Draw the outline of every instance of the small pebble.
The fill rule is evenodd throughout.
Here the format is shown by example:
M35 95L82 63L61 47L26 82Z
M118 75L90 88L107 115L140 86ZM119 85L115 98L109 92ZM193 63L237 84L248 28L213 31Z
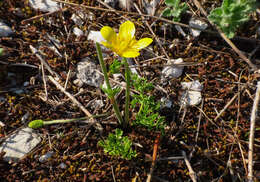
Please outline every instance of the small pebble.
M100 31L90 31L88 35L88 38L86 39L94 41L95 44L97 42L100 43L103 41L105 41L105 40L101 34Z
M73 29L73 33L78 37L79 37L85 34L84 33L81 29L77 28L79 27L74 27Z
M196 80L192 82L183 82L181 83L182 87L185 91L182 94L180 101L181 105L186 106L198 105L201 102L202 98L201 92L203 88L203 85L197 80Z
M160 101L161 103L160 107L162 108L160 109L165 108L171 108L172 106L172 101L169 99L165 97L162 97Z
M190 31L193 37L198 37L200 35L201 31L202 30L204 30L208 27L207 23L204 23L206 22L200 20L200 19L191 18L189 22L189 26L196 28L202 29L201 30L196 29L192 29L191 27Z
M172 64L176 64L184 62L182 58L177 58L179 59L174 59L168 60L167 65L168 65L170 66L165 66L162 71L162 76L165 78L171 79L172 78L176 78L182 75L182 74L184 67L185 66L170 65Z
M103 82L103 77L99 72L97 69L97 66L88 59L90 58L83 58L82 61L77 64L77 73L76 75L78 79L77 82L81 82L86 84L92 86L99 88L100 86Z
M52 12L57 11L62 8L61 7L57 2L50 0L29 0L29 4L33 9L42 11L43 12Z
M67 165L66 164L62 162L62 163L59 164L61 165L57 166L62 169L66 169L67 167Z
M2 22L0 22L0 37L7 37L13 34L14 32L13 31L9 26Z
M53 156L54 152L52 151L50 151L40 157L39 160L39 162L43 163L44 162L45 162Z

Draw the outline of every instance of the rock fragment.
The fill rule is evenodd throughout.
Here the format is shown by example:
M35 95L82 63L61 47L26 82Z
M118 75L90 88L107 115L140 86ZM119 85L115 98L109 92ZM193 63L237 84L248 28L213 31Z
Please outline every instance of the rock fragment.
M43 155L39 158L39 162L43 163L47 161L53 156L54 152L52 151L48 151L47 153Z
M18 129L15 133L11 134L1 145L0 148L0 152L5 152L5 154L3 158L5 161L12 162L16 162L20 159L22 158L37 146L37 144L39 144L41 140L39 135L34 132L33 129L27 127L27 128Z
M201 31L206 29L208 27L207 23L206 23L203 21L199 19L191 18L189 22L189 26L196 28L199 28L197 29L192 29L191 27L190 31L193 37L198 37L200 35Z
M97 68L97 65L93 63L88 59L90 58L83 58L82 61L78 63L77 68L77 72L76 77L77 75L77 80L73 82L79 86L81 86L84 84L85 84L99 88L100 86L103 82L103 77L100 73Z
M184 67L185 66L179 66L174 64L176 64L183 63L183 59L181 58L177 58L179 59L174 59L168 60L167 64L168 65L164 67L162 71L162 75L165 79L169 79L176 78L182 75L182 74Z
M7 25L3 22L0 21L0 37L7 37L13 34L14 33L12 29Z
M101 31L90 31L88 35L88 38L86 39L94 41L95 44L97 42L100 43L103 41L105 41L105 40L102 36L100 32Z
M202 98L201 92L203 88L203 87L200 82L196 80L197 81L189 82L183 82L181 83L182 87L183 90L184 88L184 92L183 92L181 97L180 102L182 106L192 106L197 105L201 102Z
M43 12L52 12L60 10L61 8L60 4L54 1L50 0L29 0L29 4L33 9L42 11Z

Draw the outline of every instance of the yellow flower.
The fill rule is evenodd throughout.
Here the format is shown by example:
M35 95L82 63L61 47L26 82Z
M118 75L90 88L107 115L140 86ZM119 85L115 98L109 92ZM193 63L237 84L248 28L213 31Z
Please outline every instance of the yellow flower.
M119 31L118 35L111 27L107 26L105 26L100 30L101 34L106 41L101 42L104 46L110 49L118 55L122 57L129 58L131 58L136 57L140 55L139 50L146 47L151 44L153 40L150 38L143 38L137 41L134 36L135 32L135 28L134 24L130 21L127 21L120 25Z

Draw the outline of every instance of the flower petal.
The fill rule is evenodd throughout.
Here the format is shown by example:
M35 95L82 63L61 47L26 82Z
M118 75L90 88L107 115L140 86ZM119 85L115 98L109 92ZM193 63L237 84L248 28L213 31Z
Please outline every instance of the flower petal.
M120 41L125 41L130 42L133 37L134 37L135 31L135 27L134 23L131 22L131 21L128 21L124 22L124 23L120 25L119 32L119 36L118 34Z
M128 58L132 58L136 57L140 55L139 51L137 50L128 49L128 50L122 53L122 57Z
M148 46L152 43L153 40L150 38L144 38L142 39L141 39L131 46L132 49L138 49L139 50L144 48Z
M108 42L106 42L102 41L101 44L107 48L110 49L113 47L112 44L111 44Z
M116 34L114 30L110 27L109 26L105 26L103 27L102 27L101 31L100 29L101 34L105 40L111 43L112 41L116 39Z

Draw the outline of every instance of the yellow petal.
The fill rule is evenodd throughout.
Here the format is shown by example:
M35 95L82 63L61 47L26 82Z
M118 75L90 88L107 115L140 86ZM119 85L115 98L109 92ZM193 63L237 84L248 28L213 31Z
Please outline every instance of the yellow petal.
M129 49L128 50L122 53L122 57L129 58L133 58L139 56L140 54L137 50L133 50Z
M131 48L140 50L141 49L142 49L148 46L152 43L153 40L150 38L145 38L141 39L139 41L135 42L136 43L132 45Z
M113 47L112 44L111 44L107 42L102 41L101 44L105 46L107 48L111 49Z
M116 34L114 30L110 27L109 26L105 26L103 27L102 27L101 31L100 29L101 34L105 40L111 43L112 41L116 39Z
M128 21L124 22L124 23L120 25L119 32L119 36L118 34L120 41L123 41L130 42L131 40L134 36L135 32L135 28L134 23L131 22L131 21Z

